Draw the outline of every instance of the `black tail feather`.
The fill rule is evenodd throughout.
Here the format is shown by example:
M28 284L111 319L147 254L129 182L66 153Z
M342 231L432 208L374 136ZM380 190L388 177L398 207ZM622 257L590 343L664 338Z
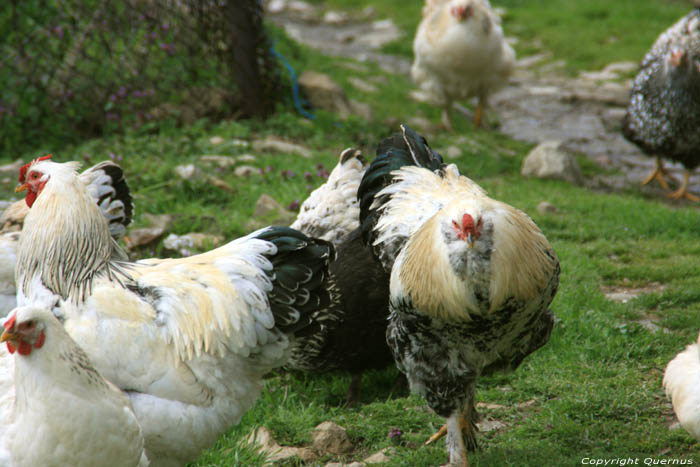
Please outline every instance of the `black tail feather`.
M443 159L438 153L431 149L426 139L402 123L400 132L396 133L380 142L376 151L377 156L365 173L358 189L358 199L360 203L360 222L363 238L366 243L371 243L372 230L378 219L378 212L381 207L388 199L377 198L377 194L385 187L395 181L392 172L406 166L415 166L425 168L432 171L437 171L444 167ZM374 203L376 198L378 203Z
M329 264L335 257L335 250L330 242L309 237L298 231L287 227L271 227L258 234L257 238L271 242L277 246L277 252L267 257L273 265L273 270L269 273L272 280L273 289L268 295L276 327L286 333L294 333L308 326L312 321L313 315L318 309L327 307L331 301L330 291L327 286Z
M132 195L124 176L123 169L116 164L110 161L104 161L86 170L84 174L91 173L92 179L91 184L97 185L97 203L110 224L110 231L115 239L123 235L133 219L134 208Z

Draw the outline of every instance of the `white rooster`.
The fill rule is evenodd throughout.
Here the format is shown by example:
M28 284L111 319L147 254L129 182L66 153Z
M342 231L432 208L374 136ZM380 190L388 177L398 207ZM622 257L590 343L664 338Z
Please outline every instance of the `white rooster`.
M444 166L439 154L432 152L425 139L403 125L401 132L381 142L377 150L377 157L366 172L359 189L363 235L380 263L390 272L390 311L387 339L398 367L407 376L411 390L423 396L434 411L447 419L447 425L428 441L434 440L446 433L450 464L467 466L466 449L476 447L475 431L477 418L474 397L478 376L498 370L511 372L530 354L549 340L555 318L548 308L557 290L560 267L555 253L540 230L528 216L513 207L492 199L474 182L458 173L454 165Z
M8 467L52 466L91 467L101 465L131 467L148 465L143 446L144 442L140 427L133 412L128 398L112 384L103 378L80 347L72 340L48 308L21 307L12 311L5 323L0 341L7 343L7 350L0 348L0 366L7 375L0 400L0 414L4 422L0 425L0 465Z
M455 100L477 97L478 102L474 117L474 128L480 127L489 96L504 85L512 72L515 61L515 52L505 40L498 15L491 9L488 0L429 0L423 10L423 18L418 27L414 41L414 60L411 71L412 79L432 101L443 108L442 123L448 129L452 128L450 110Z
M112 162L104 161L83 171L79 177L109 223L110 234L116 239L121 238L132 220L133 210L132 198L121 168ZM16 305L16 290L14 278L17 249L21 229L29 209L26 200L19 200L8 207L0 217L0 317L6 316ZM20 171L19 183L24 183L24 176L26 172L27 164ZM51 157L50 155L40 159L44 160Z
M123 256L109 232L106 221L76 174L77 164L38 161L30 165L23 187L36 198L25 220L17 261L18 303L44 303L52 307L73 339L85 350L103 376L128 394L143 431L148 457L155 466L181 465L193 459L240 418L260 394L264 374L286 362L295 332L307 326L314 312L330 302L324 281L334 251L328 242L312 239L292 229L282 227L262 229L209 252L181 259L150 259L131 263L119 260Z
M682 427L695 438L700 439L700 334L697 342L689 345L672 360L668 363L664 376L663 383L666 393L671 399L674 411Z

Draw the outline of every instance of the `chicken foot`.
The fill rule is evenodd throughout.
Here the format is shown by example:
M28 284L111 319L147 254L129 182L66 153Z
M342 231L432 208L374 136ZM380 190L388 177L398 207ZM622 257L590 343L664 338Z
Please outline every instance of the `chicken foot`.
M666 196L671 199L680 199L684 198L689 200L689 201L697 203L700 199L698 196L694 195L688 191L689 179L690 175L690 171L685 170L681 184L679 188Z
M665 178L667 178L674 182L678 181L671 174L664 166L661 158L657 156L656 159L656 167L642 182L643 185L649 184L652 180L657 180L663 190L669 190L670 188Z

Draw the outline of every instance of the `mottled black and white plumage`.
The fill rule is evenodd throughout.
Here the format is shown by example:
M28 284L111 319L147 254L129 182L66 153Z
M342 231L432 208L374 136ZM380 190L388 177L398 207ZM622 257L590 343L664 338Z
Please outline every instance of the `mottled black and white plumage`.
M669 158L683 164L686 170L681 188L669 196L675 198L686 197L697 201L693 195L687 196L687 184L689 173L700 164L700 79L700 8L696 8L661 34L642 61L640 70L633 83L628 111L623 124L623 135L649 155ZM657 169L646 182L656 178L666 187L663 177L666 172L658 158Z
M390 312L387 339L399 369L406 374L412 391L425 397L430 407L447 419L447 440L450 463L467 465L465 449L475 447L475 387L478 376L496 371L513 371L528 355L548 342L555 318L548 308L557 290L560 267L555 253L540 230L524 212L488 197L480 187L459 173L454 165L445 166L423 138L403 125L402 131L380 143L378 156L367 171L359 189L362 228L365 240L373 249L376 259L390 271Z
M373 260L371 251L362 240L359 228L359 204L357 198L357 189L366 169L366 164L359 150L350 148L342 151L337 165L330 174L328 181L315 190L302 205L298 217L292 225L308 235L313 235L333 242L336 247L336 258L330 265L330 291L332 300L328 307L320 310L316 313L313 326L308 328L298 337L287 365L290 369L313 373L319 373L336 370L351 372L352 379L347 398L349 403L358 402L361 376L365 370L384 368L394 362L385 339L385 333L388 314L389 274Z

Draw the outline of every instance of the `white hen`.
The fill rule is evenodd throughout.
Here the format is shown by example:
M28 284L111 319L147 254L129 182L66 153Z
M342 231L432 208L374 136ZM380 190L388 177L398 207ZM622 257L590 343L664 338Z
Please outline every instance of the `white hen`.
M499 16L491 9L488 0L429 0L423 10L423 18L417 30L413 46L415 55L411 73L413 80L432 101L443 108L442 121L446 128L452 128L450 109L455 100L477 97L478 103L474 117L474 124L477 128L481 125L482 117L489 95L503 86L512 72L515 61L515 51L505 42Z
M16 278L19 303L47 303L63 320L65 329L86 352L102 375L128 394L144 433L147 454L154 466L181 465L193 459L239 419L260 395L263 375L286 362L296 331L308 324L314 312L330 301L324 284L333 246L288 228L265 228L206 253L181 259L150 259L131 263L120 260L123 255L108 231L107 222L75 173L76 164L39 161L30 165L24 186L35 200L26 218L19 247Z
M667 394L671 399L674 411L682 427L694 437L700 439L700 334L697 342L687 346L685 350L678 354L674 359L670 361L666 368L663 383Z
M0 340L7 343L7 350L3 347L0 351L0 366L10 377L0 400L0 414L4 422L0 425L0 464L7 467L60 466L91 467L101 465L132 467L149 465L143 450L144 441L140 428L127 397L98 373L84 352L70 337L48 309L32 307L14 309L4 324L5 330Z

